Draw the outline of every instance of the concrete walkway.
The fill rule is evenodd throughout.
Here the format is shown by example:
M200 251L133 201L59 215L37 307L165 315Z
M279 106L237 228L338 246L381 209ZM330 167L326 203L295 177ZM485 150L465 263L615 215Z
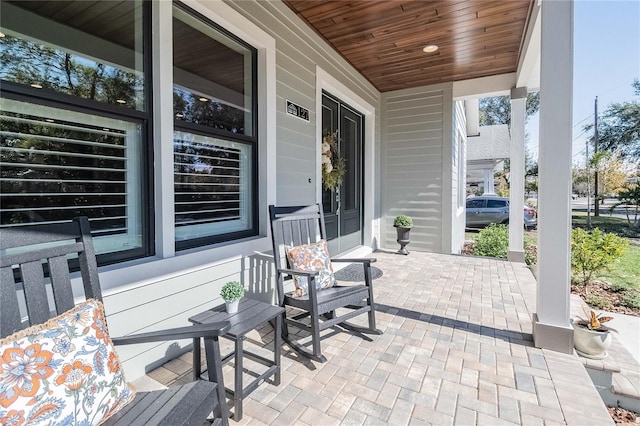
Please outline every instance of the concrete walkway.
M614 317L615 319L609 324L617 330L617 334L613 334L629 352L640 365L640 317L608 312L605 315Z
M245 400L242 424L305 425L369 424L504 425L512 424L543 425L599 425L614 424L578 356L533 348L531 332L531 315L535 308L535 280L525 265L491 259L412 252L408 257L376 251L378 277L374 280L378 326L385 333L368 341L343 331L328 330L322 347L328 361L322 364L301 359L284 344L282 383L278 387L265 382ZM152 378L165 384L191 380L191 353L185 355L148 374ZM273 336L269 326L248 335L248 341L269 349ZM228 387L233 381L232 363L225 366L225 382Z

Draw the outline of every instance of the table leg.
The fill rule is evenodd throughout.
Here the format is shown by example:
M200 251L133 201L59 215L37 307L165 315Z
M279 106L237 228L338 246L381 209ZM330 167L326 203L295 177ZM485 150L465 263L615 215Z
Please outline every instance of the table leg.
M234 393L234 413L233 418L236 422L241 420L243 416L243 381L243 342L245 338L244 336L240 336L236 339L235 346L235 370Z
M274 385L276 386L280 385L281 379L281 347L282 345L281 338L282 340L281 333L282 315L278 314L275 319L274 332L274 362L277 368L275 374L274 381Z
M193 368L193 377L194 381L200 379L201 371L201 355L200 338L193 338L193 352L192 350L193 356L192 360Z

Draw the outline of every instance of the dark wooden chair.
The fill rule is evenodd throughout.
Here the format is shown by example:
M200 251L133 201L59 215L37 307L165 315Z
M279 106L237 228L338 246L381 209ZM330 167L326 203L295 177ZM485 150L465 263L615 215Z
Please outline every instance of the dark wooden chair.
M276 268L278 301L281 307L292 307L302 312L289 317L286 311L283 323L283 340L302 355L320 362L327 362L321 351L320 332L331 327L338 326L357 333L374 334L383 334L376 328L373 290L371 276L371 264L377 260L371 258L357 259L330 259L334 262L360 263L364 270L364 283L357 285L343 285L317 290L315 280L318 272L291 269L286 255L285 246L295 246L317 242L325 238L325 228L322 207L318 204L309 206L293 206L283 207L269 206L273 247L273 254ZM292 293L284 293L285 281L291 279L294 275L308 277L309 294L298 298ZM289 324L307 331L311 333L312 350L289 337L288 328ZM361 327L346 321L363 313L368 313L368 327ZM339 316L335 311L340 308L347 308Z
M69 223L2 229L0 240L0 337L5 337L32 325L40 324L74 307L74 297L70 280L68 255L76 253L84 288L85 298L102 299L97 266L88 219L82 216ZM226 406L218 337L227 331L231 324L226 322L185 327L126 336L112 339L115 345L123 345L159 341L167 341L199 337L204 338L208 369L212 373L209 382L201 380L165 390L137 393L133 400L104 424L130 425L135 424L195 425L201 426L213 411L213 425L228 425L228 410ZM21 317L18 301L18 293L23 293L28 317L26 321ZM46 288L51 285L54 308L49 307ZM62 243L54 245L44 243Z

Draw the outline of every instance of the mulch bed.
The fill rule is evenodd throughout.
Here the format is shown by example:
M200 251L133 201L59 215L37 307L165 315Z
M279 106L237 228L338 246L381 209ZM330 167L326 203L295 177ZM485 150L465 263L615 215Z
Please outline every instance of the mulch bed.
M610 414L612 418L616 424L627 425L635 425L640 424L640 415L631 411L622 408L616 407L607 407Z
M600 281L594 281L589 287L589 293L594 296L596 296L608 302L609 303L605 306L597 308L605 311L629 315L640 317L640 310L631 308L623 305L622 303L623 293L611 291L608 283ZM586 296L584 292L584 288L572 285L571 289L572 293L577 294L586 302Z

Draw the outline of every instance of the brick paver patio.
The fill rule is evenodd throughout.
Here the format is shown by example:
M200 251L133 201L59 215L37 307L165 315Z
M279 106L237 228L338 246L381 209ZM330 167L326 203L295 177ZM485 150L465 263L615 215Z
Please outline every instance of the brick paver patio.
M284 344L282 382L279 387L265 382L245 400L242 424L304 425L371 424L500 425L515 424L538 425L602 425L614 423L578 357L534 348L531 333L531 316L535 303L535 279L525 265L491 259L412 252L408 257L376 251L378 276L374 281L378 326L385 333L368 341L343 331L327 331L328 336L323 340L323 352L329 361L323 364L301 359ZM191 379L191 354L185 355L148 374L164 384ZM260 345L271 343L273 331L266 327L248 335L249 339ZM232 364L224 367L227 386L233 381Z

